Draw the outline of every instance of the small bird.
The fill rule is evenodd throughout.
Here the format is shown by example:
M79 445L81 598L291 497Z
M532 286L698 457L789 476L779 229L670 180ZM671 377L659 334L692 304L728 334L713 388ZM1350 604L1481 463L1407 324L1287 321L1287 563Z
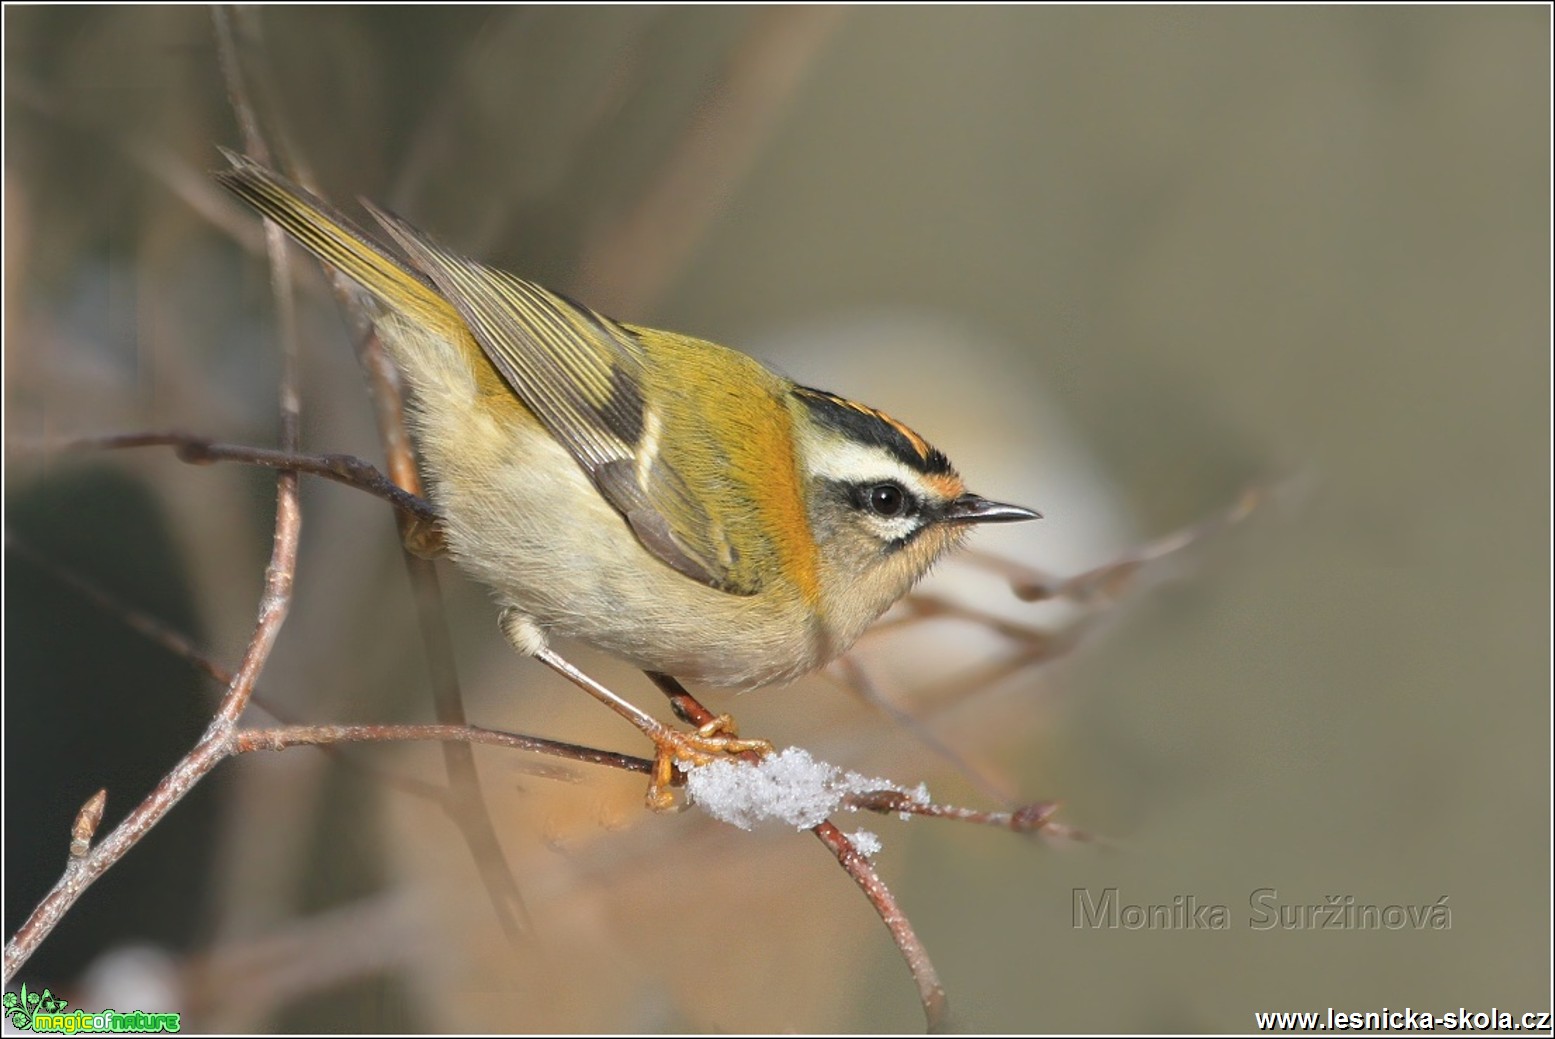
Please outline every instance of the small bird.
M492 589L502 609L502 629L512 646L562 672L642 728L661 750L649 802L663 806L673 761L700 763L711 753L770 748L764 741L739 740L727 717L693 735L670 729L566 663L549 647L553 638L577 639L649 671L723 687L750 688L792 680L833 660L977 524L1037 519L1037 512L970 494L946 456L902 423L867 405L794 383L741 353L693 337L617 322L553 291L451 252L400 218L362 199L362 204L404 253L404 260L325 202L260 164L223 150L233 168L215 175L224 186L367 291L376 329L412 389L411 423L450 553L460 566Z

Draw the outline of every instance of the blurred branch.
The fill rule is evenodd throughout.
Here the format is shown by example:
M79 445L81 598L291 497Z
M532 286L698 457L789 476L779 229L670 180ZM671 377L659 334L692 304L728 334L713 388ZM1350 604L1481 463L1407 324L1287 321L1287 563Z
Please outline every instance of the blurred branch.
M962 553L965 560L1007 578L1014 596L1028 603L1064 599L1095 610L1110 607L1135 588L1135 581L1145 568L1179 554L1246 521L1254 512L1296 490L1296 479L1247 486L1231 505L1197 522L1128 551L1099 566L1065 579L975 548Z
M834 663L834 667L822 670L823 676L853 693L908 733L927 749L950 764L956 771L967 778L986 796L999 803L1008 803L1014 796L974 766L970 760L940 739L924 722L910 712L898 706L880 690L877 683L859 661L856 654L847 654Z
M123 602L84 577L44 555L30 544L7 531L5 537L5 547L152 643L224 686L233 680L233 672L200 651L186 635L173 629L156 618ZM332 742L295 740L296 745L315 745L349 765L406 793L433 801L446 808L449 802L449 790L369 765L362 761L338 754L338 748ZM270 715L283 725L307 729L290 719L256 687L250 702L251 706ZM519 766L521 771L546 779L573 781L577 777L569 769L537 765ZM599 751L596 757L561 754L582 760L603 762L610 756ZM543 754L545 745L570 746L532 737L536 749ZM358 740L342 739L334 742L362 742ZM468 742L493 742L483 739L472 739ZM641 761L623 757L623 761Z
M188 638L141 611L128 607L92 583L48 558L27 542L18 538L7 528L4 543L7 551L15 553L97 607L119 620L132 630L176 657L187 662L202 674L225 686L235 680L232 672L200 652Z
M1141 581L1154 569L1248 520L1255 512L1296 492L1299 481L1293 478L1248 486L1229 506L1183 528L1125 552L1103 564L1064 579L1007 558L976 549L962 549L957 558L1003 577L1016 597L1024 602L1068 601L1080 609L1080 616L1053 630L1009 619L935 595L913 592L899 604L899 614L873 626L865 637L873 638L934 619L958 619L997 633L1020 646L1010 657L982 664L975 672L964 673L915 692L919 717L960 701L1025 668L1045 664L1076 649L1097 626L1104 615L1121 604L1128 595L1142 593ZM857 665L844 660L842 681L865 700L901 722L906 714L888 703ZM909 726L923 738L918 721Z
M442 743L451 794L446 807L467 845L490 895L497 918L510 942L516 942L527 921L527 910L489 814L471 748L457 741ZM399 514L402 545L430 673L435 715L444 725L461 726L467 722L436 570L426 557L443 547L433 517L401 509ZM328 270L332 289L355 330L356 355L365 375L391 474L399 487L419 498L422 489L404 419L404 402L397 378L353 285L337 271ZM312 177L294 161L286 164L302 184L311 186ZM251 14L246 21L257 39L259 22ZM258 74L267 85L265 62L254 62ZM272 234L281 234L279 227L266 223Z
M504 35L496 23L499 18L521 19L534 17L537 8L516 6L490 9L484 18L480 30L470 34L468 44L442 78L434 95L425 104L416 127L408 136L409 146L400 162L387 198L387 205L396 212L406 210L430 172L443 169L442 160L451 139L458 134L460 112L469 102L467 77L480 64L483 52L500 45ZM511 195L499 192L498 206L509 202ZM501 226L500 216L494 214L486 226Z
M132 136L118 132L117 128L94 118L96 114L75 112L58 103L43 86L16 72L7 79L7 97L48 118L89 131L120 152L211 224L251 253L259 254L266 248L263 231L246 218L238 205L212 183L204 171L184 161L176 153L141 136Z
M414 967L418 941L425 940L424 924L413 903L400 894L381 894L289 922L264 936L227 942L220 947L192 958L183 974L191 1006L203 1026L215 1033L240 1029L243 1023L300 997L329 990L354 979Z
M749 169L762 145L772 138L786 106L803 81L812 62L841 23L846 10L832 7L751 8L749 30L728 58L720 77L708 86L695 113L659 170L648 178L637 202L625 215L586 242L579 267L581 272L573 293L605 312L626 315L643 314L680 272Z
M1100 616L1120 605L1128 594L1140 592L1140 581L1148 568L1181 554L1245 521L1258 509L1292 492L1295 480L1249 486L1231 505L1193 524L1125 552L1106 563L1063 579L987 552L966 549L959 557L1008 580L1013 595L1025 602L1069 600L1083 611L1079 617L1055 630L1008 620L989 612L924 593L912 593L898 606L899 614L869 629L868 638L935 619L954 618L1002 635L1021 647L1015 652L914 691L914 711L906 710L887 696L854 655L845 656L822 673L889 718L994 800L1008 804L1013 799L964 755L937 737L924 718L1029 667L1048 663L1074 649L1097 624ZM937 805L922 805L893 792L854 798L854 807L951 818L1094 843L1107 843L1092 835L1050 820L1057 803L1039 802L999 814Z

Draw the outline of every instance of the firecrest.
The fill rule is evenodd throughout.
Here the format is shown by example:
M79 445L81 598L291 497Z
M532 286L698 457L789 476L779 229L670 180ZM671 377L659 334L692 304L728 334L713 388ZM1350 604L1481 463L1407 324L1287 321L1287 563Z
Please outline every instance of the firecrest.
M456 254L390 212L362 203L403 252L405 260L325 202L249 159L227 153L233 169L216 174L223 185L367 291L377 330L413 390L412 424L451 554L463 568L490 586L504 609L503 630L516 649L555 665L551 637L570 638L608 651L646 670L719 686L747 688L791 680L835 659L975 524L1036 519L1039 513L970 494L946 456L900 422L869 406L793 382L740 353L699 339L615 321L559 294Z

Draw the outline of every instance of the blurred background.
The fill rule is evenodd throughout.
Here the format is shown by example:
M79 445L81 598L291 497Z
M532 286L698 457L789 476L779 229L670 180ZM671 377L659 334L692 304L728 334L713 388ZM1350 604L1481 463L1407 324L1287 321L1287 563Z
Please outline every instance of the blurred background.
M607 313L737 345L798 378L888 409L947 451L979 492L1041 508L1044 522L979 533L977 547L1064 576L1226 511L1248 486L1283 489L1249 520L1140 575L1107 611L1019 603L1001 578L961 561L943 564L924 592L1059 634L1052 659L986 624L950 618L869 636L852 656L893 715L823 674L786 689L705 697L752 733L976 807L1058 798L1063 820L1105 841L1040 840L946 821L841 818L883 837L878 864L941 970L957 1028L986 1031L1247 1031L1254 1010L1548 1009L1550 976L1549 373L1549 14L1546 8L985 9L248 8L233 28L269 132L333 200L377 199L463 252L577 295ZM6 7L5 16L5 930L11 933L60 872L75 808L106 785L111 826L197 738L220 691L71 584L74 577L185 633L213 659L234 667L253 625L273 517L274 477L233 466L188 467L164 450L68 457L36 450L51 437L174 427L253 445L276 442L277 325L255 224L205 176L239 138L206 9ZM812 836L725 828L696 812L650 816L639 777L578 767L557 779L513 751L477 750L486 800L533 926L509 943L457 829L405 780L445 782L435 746L381 746L328 756L306 748L227 763L84 898L21 975L87 1009L185 1010L194 1029L601 1031L895 1030L921 1027L913 983L875 914ZM429 721L428 672L391 514L365 495L307 480L295 603L259 692L288 721ZM444 566L443 585L469 712L478 723L643 753L629 729L504 646L485 592ZM316 272L300 261L304 449L383 458L346 327ZM1314 929L1304 908L1337 899L1372 906L1450 906L1450 927ZM1226 906L1227 928L1095 926L1076 903ZM665 717L657 692L621 666L577 650L579 662Z

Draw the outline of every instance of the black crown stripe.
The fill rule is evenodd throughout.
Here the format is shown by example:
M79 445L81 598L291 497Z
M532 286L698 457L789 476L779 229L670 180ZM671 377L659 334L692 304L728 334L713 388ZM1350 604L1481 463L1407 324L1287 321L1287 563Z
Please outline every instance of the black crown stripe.
M792 393L807 406L816 421L861 443L881 447L902 463L926 475L952 475L954 470L946 456L909 428L885 413L829 392L808 387L796 386Z

